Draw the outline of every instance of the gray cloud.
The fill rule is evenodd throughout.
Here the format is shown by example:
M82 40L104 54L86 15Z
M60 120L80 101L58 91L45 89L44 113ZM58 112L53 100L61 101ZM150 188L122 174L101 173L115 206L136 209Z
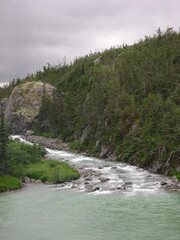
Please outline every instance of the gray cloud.
M0 14L1 18L0 25L0 79L1 83L11 80L18 77L23 77L40 69L49 62L51 65L58 64L66 56L68 62L72 61L76 56L81 56L95 50L100 50L125 43L130 44L145 36L154 34L158 27L165 30L167 26L173 27L176 31L179 28L180 0L135 0L131 1L123 0L30 0L0 0Z

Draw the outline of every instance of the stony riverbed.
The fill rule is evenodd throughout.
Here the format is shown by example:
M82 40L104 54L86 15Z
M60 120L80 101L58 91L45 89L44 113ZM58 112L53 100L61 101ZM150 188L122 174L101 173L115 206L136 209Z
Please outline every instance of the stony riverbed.
M58 139L49 139L37 136L27 136L20 139L23 141L27 141L35 143L40 143L46 146L48 152L45 158L51 159L55 159L60 161L64 161L68 163L73 167L79 171L81 175L80 179L74 181L56 185L54 187L59 189L66 188L71 188L75 190L89 192L97 192L102 193L109 192L113 193L128 192L152 192L165 190L170 191L175 191L180 192L180 184L175 176L171 177L172 178L165 176L151 173L141 168L124 163L119 162L105 161L101 159L91 157L69 151L68 144ZM35 180L27 180L33 182Z

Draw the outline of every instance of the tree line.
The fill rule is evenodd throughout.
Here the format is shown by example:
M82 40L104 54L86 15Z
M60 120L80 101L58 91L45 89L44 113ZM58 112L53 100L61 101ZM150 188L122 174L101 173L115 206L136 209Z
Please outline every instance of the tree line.
M159 28L153 37L147 36L142 40L132 46L124 45L91 54L78 58L70 65L65 64L56 66L49 65L38 71L34 74L14 83L13 87L17 84L28 81L42 81L47 82L55 86L58 91L58 95L52 99L43 99L43 101L35 130L36 134L54 137L58 137L72 143L72 145L88 151L92 154L100 154L103 145L107 148L109 153L114 153L119 160L128 162L142 166L149 166L154 162L158 162L165 168L169 163L176 164L179 160L180 153L179 144L180 124L179 120L180 104L180 34L169 28L163 33ZM11 91L12 83L10 86L0 90L1 96L8 97Z

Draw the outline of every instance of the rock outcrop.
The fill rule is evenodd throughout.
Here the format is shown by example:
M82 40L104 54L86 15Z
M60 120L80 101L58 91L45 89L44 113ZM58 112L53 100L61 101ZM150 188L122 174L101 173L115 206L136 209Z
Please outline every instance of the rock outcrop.
M40 109L42 102L43 97L50 98L52 98L56 93L56 88L48 83L44 83L39 81L38 82L32 81L34 82L29 82L20 84L14 88L11 95L7 101L6 100L5 113L5 118L10 127L12 135L13 134L23 134L28 130L32 129L37 119Z
M33 135L27 135L23 137L28 141L32 143L39 144L41 144L48 148L59 150L65 150L65 151L69 150L68 144L64 142L60 139L47 138L39 136Z

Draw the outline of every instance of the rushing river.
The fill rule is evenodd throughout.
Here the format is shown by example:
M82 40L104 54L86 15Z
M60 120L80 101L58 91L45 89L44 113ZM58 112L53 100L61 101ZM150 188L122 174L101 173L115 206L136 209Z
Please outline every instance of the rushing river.
M95 158L87 157L73 153L48 149L47 157L66 161L81 171L82 177L74 182L58 185L26 184L23 189L13 192L0 194L0 240L104 240L144 240L148 239L155 240L180 240L180 195L177 193L166 193L161 187L161 181L167 180L165 176L152 174L142 169L122 163L108 162ZM93 192L86 192L89 186L98 189Z

